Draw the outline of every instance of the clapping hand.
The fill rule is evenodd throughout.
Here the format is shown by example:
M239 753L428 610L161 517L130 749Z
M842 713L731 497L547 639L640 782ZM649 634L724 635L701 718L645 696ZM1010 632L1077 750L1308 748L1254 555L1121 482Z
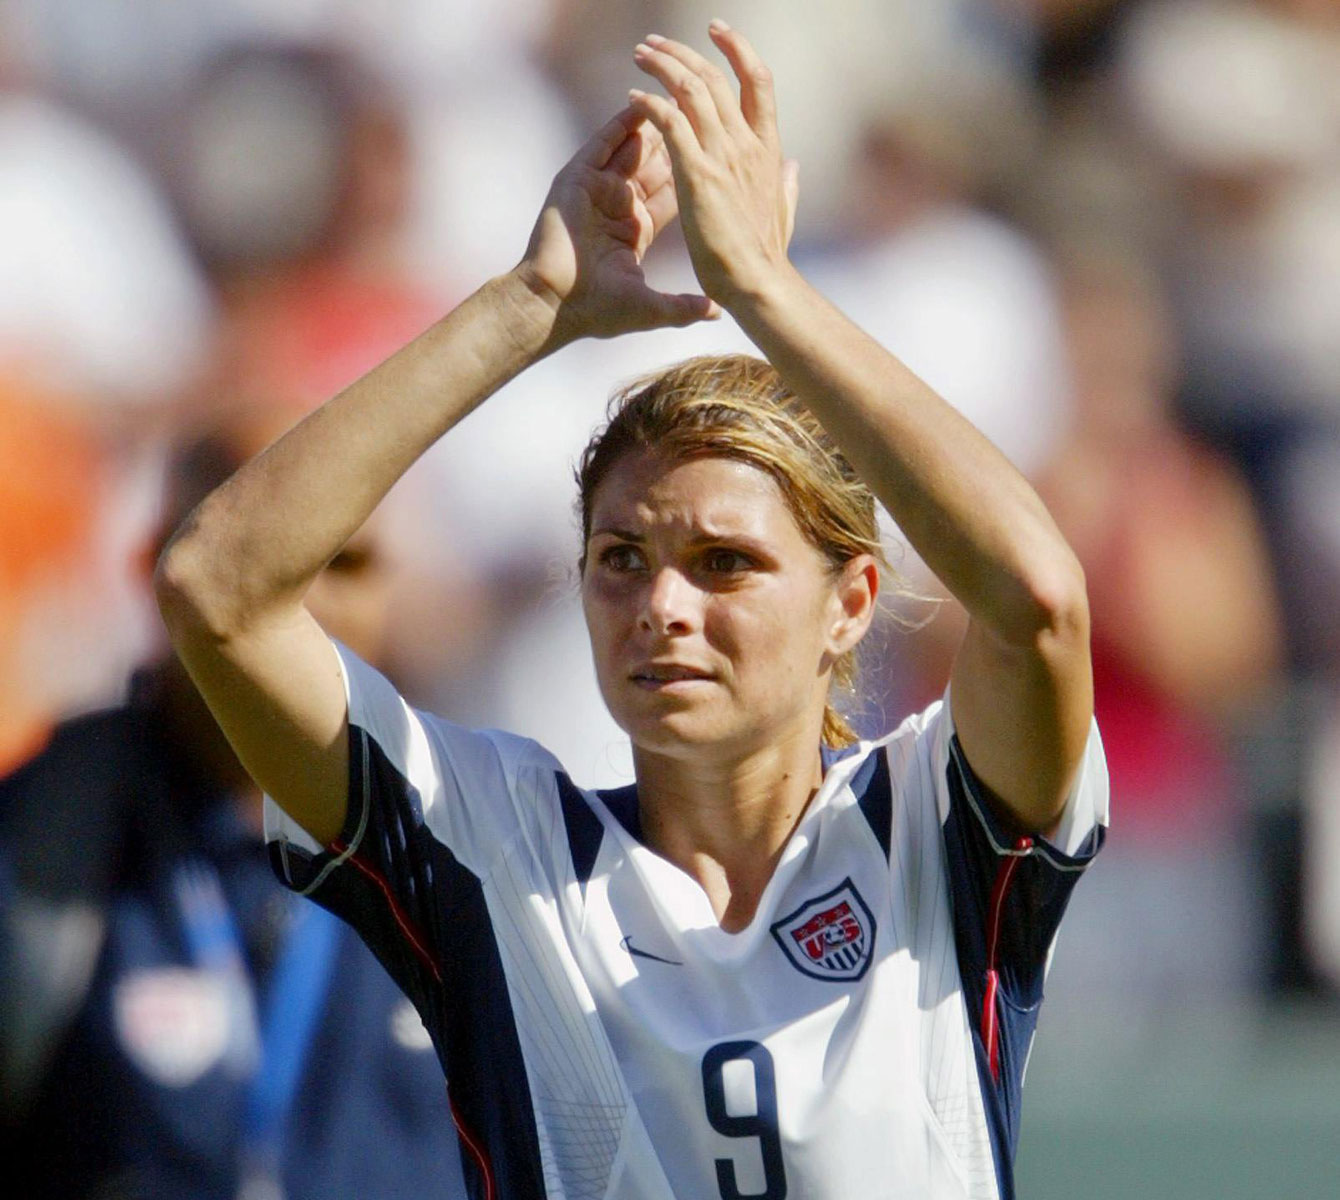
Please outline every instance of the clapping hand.
M634 90L631 96L632 111L643 116L662 135L671 160L680 216L696 274L707 295L729 308L737 298L760 295L775 274L789 266L787 252L794 225L798 188L796 164L781 157L772 74L744 37L719 20L708 28L714 43L726 58L739 83L739 98L725 73L687 45L653 35L635 49L636 65L663 85L668 97Z
M677 205L671 166L661 133L632 104L599 130L572 158L554 180L518 271L531 289L554 308L553 343L560 344L583 336L608 337L631 331L688 324L720 315L719 307L705 296L661 293L647 285L641 260L654 239L676 215Z

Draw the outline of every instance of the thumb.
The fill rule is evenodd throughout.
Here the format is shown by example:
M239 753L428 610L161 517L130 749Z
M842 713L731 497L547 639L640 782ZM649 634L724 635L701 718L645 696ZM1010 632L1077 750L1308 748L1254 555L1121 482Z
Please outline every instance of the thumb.
M715 320L721 316L722 310L718 304L705 295L689 293L675 294L661 292L644 287L638 290L635 307L639 312L638 327L644 329L687 326L705 320Z
M692 293L673 294L654 292L655 304L662 325L683 327L700 321L719 319L723 311L716 302L705 295Z

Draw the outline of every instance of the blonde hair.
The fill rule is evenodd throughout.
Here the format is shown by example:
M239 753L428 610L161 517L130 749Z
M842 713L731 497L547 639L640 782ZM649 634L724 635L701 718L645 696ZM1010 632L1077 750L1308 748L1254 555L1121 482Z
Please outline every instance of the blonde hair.
M789 391L771 364L747 355L699 356L636 380L617 391L610 403L608 424L590 440L576 471L583 548L580 565L584 573L594 496L613 466L627 453L648 450L672 459L718 456L744 461L771 474L803 536L825 556L835 574L856 555L871 554L884 570L889 569L881 544L874 497L808 409ZM831 701L826 705L821 736L824 744L837 749L857 741L856 733ZM854 650L834 662L832 686L853 695L858 674Z

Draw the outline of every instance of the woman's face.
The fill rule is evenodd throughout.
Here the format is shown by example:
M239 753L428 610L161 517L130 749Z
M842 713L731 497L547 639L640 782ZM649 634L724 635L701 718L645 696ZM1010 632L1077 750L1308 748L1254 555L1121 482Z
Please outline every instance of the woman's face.
M600 689L614 718L641 751L728 762L789 734L812 737L817 747L832 663L859 640L869 622L868 610L852 615L851 592L871 585L856 560L835 577L825 557L803 536L771 475L751 465L719 456L675 461L638 451L618 461L595 493L582 587L583 603Z

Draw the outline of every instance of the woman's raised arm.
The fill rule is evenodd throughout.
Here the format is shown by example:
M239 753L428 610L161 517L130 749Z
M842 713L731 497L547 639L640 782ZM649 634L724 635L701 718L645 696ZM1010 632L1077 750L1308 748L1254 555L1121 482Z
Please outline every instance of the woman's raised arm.
M335 655L302 600L310 584L406 470L434 441L525 367L575 338L689 323L717 313L706 297L665 295L648 288L639 264L649 244L676 213L671 173L660 135L630 108L602 128L558 173L519 267L491 281L424 334L309 416L205 499L174 536L160 559L154 585L172 642L243 763L261 787L316 838L326 844L339 834L347 809L346 703Z
M1087 599L1080 565L1032 488L982 434L914 374L819 295L792 266L787 255L796 199L796 170L782 158L771 75L746 40L716 21L709 32L739 81L739 97L724 72L685 45L655 36L637 48L634 59L670 96L634 92L631 103L662 131L672 160L683 224L698 277L707 294L727 309L824 425L933 571L964 605L971 621L951 675L955 727L971 766L1019 824L1031 831L1048 829L1058 817L1088 737L1092 711Z

